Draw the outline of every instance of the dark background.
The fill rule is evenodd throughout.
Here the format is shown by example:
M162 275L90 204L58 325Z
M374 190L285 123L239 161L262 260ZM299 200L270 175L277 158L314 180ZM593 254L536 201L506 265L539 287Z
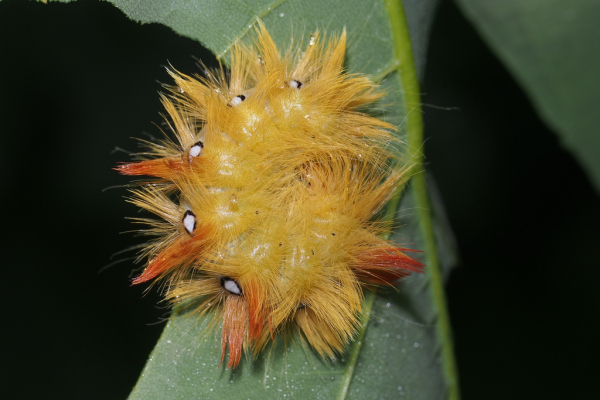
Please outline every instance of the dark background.
M0 203L2 231L0 262L4 307L0 360L3 398L116 399L127 397L161 331L167 310L156 305L156 294L143 295L143 288L129 286L132 264L130 259L97 273L110 262L111 254L137 242L129 235L117 234L132 228L123 216L134 215L136 210L123 202L124 189L101 190L130 181L110 169L119 161L129 160L127 154L112 151L117 147L135 151L136 143L128 138L158 133L160 82L171 82L163 67L169 61L181 71L197 71L192 55L208 61L212 58L199 45L159 25L137 25L110 4L93 1L48 5L12 0L0 2ZM526 97L451 1L443 1L433 28L423 91L427 166L436 178L461 250L462 265L453 272L447 286L463 399L575 399L594 398L600 352L598 343L600 299L595 290L600 276L595 248L600 239L600 201L578 164L560 146L556 137L537 117ZM428 106L456 108L445 110Z

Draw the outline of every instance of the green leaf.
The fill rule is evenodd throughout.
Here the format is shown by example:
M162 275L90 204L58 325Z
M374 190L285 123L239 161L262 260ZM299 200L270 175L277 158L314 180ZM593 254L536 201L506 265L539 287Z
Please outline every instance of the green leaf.
M524 88L542 118L560 137L565 147L571 150L588 173L597 190L600 190L600 114L597 109L600 102L600 51L598 45L600 38L600 30L597 25L600 18L600 3L596 0L508 0L501 1L488 0L458 0L459 5L484 38Z
M418 83L404 11L400 1L362 1L337 2L320 0L255 1L243 2L230 0L212 1L207 0L138 2L114 0L114 4L131 18L143 23L158 22L199 41L218 56L225 59L232 42L249 38L258 16L262 19L278 44L287 47L292 37L298 42L317 28L327 32L339 32L346 26L349 39L347 66L350 72L370 74L388 93L385 99L385 118L399 126L399 134L407 141L417 163L415 173L404 196L391 202L391 215L398 215L402 228L392 237L397 241L426 251L420 254L427 266L427 272L404 280L396 291L390 288L366 295L362 329L341 360L326 363L299 342L282 343L280 338L274 346L254 359L244 359L235 372L219 366L221 354L218 330L207 330L208 319L200 320L181 311L174 312L129 399L217 399L276 398L371 399L407 397L411 399L458 398L458 387L440 265L449 263L451 256L440 262L435 241L441 238L432 219L419 150L422 146L422 126ZM419 49L421 69L424 64L427 25L436 0L432 0L415 9L411 30L416 33L413 42Z
M266 351L254 360L243 359L241 365L234 371L220 367L220 332L213 332L206 337L207 320L201 321L184 314L176 314L170 319L129 400L148 399L185 399L198 398L209 399L284 398L292 396L303 399L373 399L406 397L407 399L458 398L456 383L445 369L448 342L439 336L445 331L440 325L441 318L433 291L437 289L431 279L442 280L439 276L433 278L431 269L428 275L414 275L400 284L398 293L390 289L367 295L364 308L368 310L359 336L340 361L331 363L324 362L307 348L298 343L288 343L285 350L280 342L272 349ZM426 236L420 221L414 218L420 196L411 188L403 197L399 211L404 229L393 238L404 242L423 243ZM433 262L430 255L427 262Z

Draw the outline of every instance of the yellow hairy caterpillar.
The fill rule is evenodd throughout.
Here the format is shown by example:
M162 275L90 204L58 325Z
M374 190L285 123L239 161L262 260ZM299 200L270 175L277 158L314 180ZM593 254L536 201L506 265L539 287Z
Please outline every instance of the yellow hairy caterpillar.
M347 74L343 67L346 45L346 32L326 44L314 33L304 52L289 50L282 56L260 21L253 45L236 44L232 47L230 72L221 69L197 78L170 71L175 83L162 98L176 142L166 139L159 143L146 143L150 150L139 155L142 160L119 165L116 169L127 175L144 175L154 177L131 190L131 202L162 219L136 219L150 227L142 232L154 237L141 253L149 260L143 272L133 280L134 285L156 279L163 281L167 298L174 303L194 299L200 316L212 309L222 325L222 358L229 351L228 367L236 368L244 351L259 353L275 335L293 328L322 356L332 358L351 341L358 327L364 288L391 283L413 272L422 272L423 265L381 236L389 233L389 225L372 219L405 180L410 165L392 156L401 144L392 134L396 127L366 113L366 107L383 96L367 76Z

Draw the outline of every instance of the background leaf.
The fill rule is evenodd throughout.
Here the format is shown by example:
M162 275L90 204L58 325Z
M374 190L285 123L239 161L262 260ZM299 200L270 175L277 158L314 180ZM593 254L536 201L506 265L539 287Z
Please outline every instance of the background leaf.
M600 2L593 0L507 0L503 1L485 0L456 0L462 9L494 51L524 88L542 118L561 138L564 145L573 152L588 173L597 190L600 190L600 114L597 109L600 102L600 52L596 44L600 41L600 31L597 24L600 17Z

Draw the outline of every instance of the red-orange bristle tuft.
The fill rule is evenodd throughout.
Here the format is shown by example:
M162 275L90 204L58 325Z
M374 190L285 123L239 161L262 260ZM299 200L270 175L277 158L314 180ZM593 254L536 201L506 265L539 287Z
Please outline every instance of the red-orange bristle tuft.
M169 246L164 249L147 263L149 264L142 273L131 282L135 285L146 282L167 273L175 268L189 264L191 261L198 260L205 250L208 244L207 241L211 230L209 226L205 226L196 229L195 234L192 238L186 234L182 235Z

